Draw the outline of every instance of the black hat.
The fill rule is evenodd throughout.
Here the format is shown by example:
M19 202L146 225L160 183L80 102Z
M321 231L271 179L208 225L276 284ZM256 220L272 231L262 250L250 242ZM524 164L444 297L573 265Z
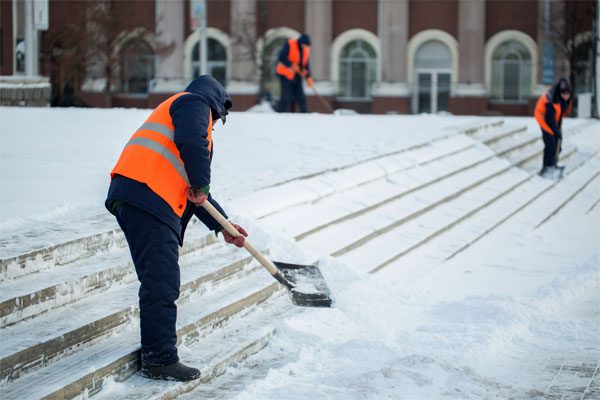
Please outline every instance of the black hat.
M298 44L304 44L309 46L311 45L310 36L306 34L301 34L299 38L298 39Z

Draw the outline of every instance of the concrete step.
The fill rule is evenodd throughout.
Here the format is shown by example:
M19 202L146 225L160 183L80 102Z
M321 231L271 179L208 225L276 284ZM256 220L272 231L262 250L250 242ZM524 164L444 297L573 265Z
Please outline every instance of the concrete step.
M107 290L113 286L131 283L137 279L129 251L127 247L116 247L108 251L104 251L70 263L17 278L0 282L0 326L4 327L28 318L34 317L51 309L69 304L78 300ZM191 232L185 244L179 251L182 256L217 242L215 235L202 233L197 231Z
M110 378L121 380L133 375L139 366L138 362L139 334L137 328L137 317L133 317L128 326L65 357L61 357L43 368L39 368L17 379L3 383L0 387L4 399L41 398L71 398L75 396L92 394L101 389L103 380ZM255 271L243 279L238 279L228 285L207 292L201 296L194 297L178 308L178 344L188 345L222 327L230 320L241 318L259 304L280 293L280 285L274 282L268 273L261 271ZM215 335L222 335L217 330Z
M399 282L408 285L415 280L460 254L495 231L497 236L506 237L516 237L535 228L534 224L536 220L543 219L555 214L553 208L544 208L544 205L557 199L557 193L564 191L559 187L568 179L567 185L574 186L574 198L564 206L573 208L568 214L573 216L573 211L579 210L582 215L585 210L600 194L599 190L600 176L594 174L599 171L588 163L590 158L582 162L574 159L566 165L570 172L560 181L545 180L535 174L518 190L511 192L491 205L473 215L441 236L436 238L425 245L397 260L377 273L384 277L389 273ZM572 181L570 176L576 172L583 175ZM538 214L537 218L530 218L531 213ZM585 178L593 177L591 181ZM493 245L488 241L487 245Z
M509 125L503 124L503 125L494 129L481 130L476 133L471 135L472 138L481 142L489 146L494 145L498 142L518 136L526 132L528 127L521 125Z
M488 206L506 194L516 189L524 183L528 178L527 174L515 168L510 168L486 180L481 184L469 190L464 190L457 196L439 205L430 211L419 216L385 233L378 235L368 242L341 255L340 259L346 262L350 262L365 272L375 272L394 262L404 255L433 239L472 215Z
M263 348L273 333L273 324L296 313L302 308L289 308L287 296L278 296L257 307L245 317L239 321L232 322L220 329L219 334L213 334L188 345L181 346L179 352L183 361L201 368L202 376L199 380L185 383L150 380L135 374L125 381L111 384L108 388L91 398L95 400L111 400L116 398L124 400L153 399L174 399L204 385L225 372L227 368L239 363L245 358ZM204 398L200 396L194 398Z
M465 150L461 152L427 164L408 169L345 191L336 194L309 204L304 204L289 208L263 218L261 222L274 229L284 227L288 233L300 240L330 226L359 215L427 186L473 167L491 158L492 154L485 148L478 147ZM302 219L298 221L297 215L303 215Z
M323 198L351 188L363 185L374 180L384 178L388 175L410 168L418 164L425 164L444 157L455 152L472 147L476 142L464 135L454 135L417 146L409 148L405 151L379 158L371 162L364 162L347 167L321 173L322 174L292 180L278 185L262 189L237 198L230 202L231 208L257 219L297 205L308 204Z
M0 379L16 379L31 369L46 365L59 358L79 350L87 345L98 341L132 323L138 316L138 282L134 281L128 284L118 285L96 295L82 298L66 307L62 307L28 320L23 321L3 329L3 345L0 349ZM236 277L241 277L260 268L250 256L230 246L216 244L182 257L180 261L181 271L181 294L178 302L181 306L190 302L193 298L205 293L214 286Z
M401 197L396 200L358 216L330 226L303 239L300 243L320 254L330 254L338 256L364 245L369 241L413 219L430 211L436 207L485 182L491 178L508 170L511 166L505 161L493 158L472 168L459 173L413 192L409 196Z

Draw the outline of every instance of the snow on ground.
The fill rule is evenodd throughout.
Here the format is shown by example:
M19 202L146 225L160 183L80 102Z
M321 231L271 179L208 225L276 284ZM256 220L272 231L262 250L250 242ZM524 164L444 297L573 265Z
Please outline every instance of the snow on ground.
M60 109L12 108L0 107L0 177L2 184L0 195L0 226L4 229L20 229L30 221L36 222L59 219L70 213L84 210L88 213L101 212L109 181L109 174L127 140L149 115L150 110L126 109ZM435 134L441 127L459 124L478 119L473 117L424 116L382 116L280 115L253 113L232 113L224 126L219 124L215 126L213 172L211 188L216 199L227 200L256 189L301 176L349 164L407 147L424 136Z
M251 359L189 395L189 399L203 395L220 398L261 399L463 398L536 398L560 379L576 382L578 370L572 366L584 362L596 369L600 363L599 326L600 207L585 211L568 207L537 229L514 231L499 229L455 257L407 281L401 266L393 265L372 276L337 260L323 257L320 266L335 295L335 308L303 310L278 322L276 333L268 346ZM103 203L108 183L108 173L129 136L144 120L149 110L40 109L0 108L1 164L0 216L2 235L52 223L73 215L105 215ZM216 127L213 194L226 202L263 187L386 154L438 137L478 119L473 117L432 116L282 115L267 113L233 113L225 126ZM301 262L311 257L288 238L263 232L255 237L259 244L269 240L273 259L287 257ZM230 210L244 224L260 228L259 222ZM530 118L514 121L536 127ZM577 121L566 122L565 134Z

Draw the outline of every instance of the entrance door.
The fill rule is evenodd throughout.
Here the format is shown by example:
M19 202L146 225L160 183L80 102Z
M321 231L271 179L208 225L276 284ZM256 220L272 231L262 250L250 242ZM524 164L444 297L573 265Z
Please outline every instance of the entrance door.
M450 94L450 85L451 75L449 71L423 70L417 71L417 82L418 86L417 90L416 109L416 113L435 113L441 111L448 111L448 105Z

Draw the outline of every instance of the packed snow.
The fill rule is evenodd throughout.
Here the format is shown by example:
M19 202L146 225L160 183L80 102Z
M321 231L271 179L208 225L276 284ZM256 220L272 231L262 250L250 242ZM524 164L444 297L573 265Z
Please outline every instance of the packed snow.
M256 113L232 113L226 125L216 127L212 191L236 221L246 227L259 247L269 247L273 259L291 262L317 261L336 299L332 309L303 309L274 321L276 331L265 349L220 377L181 398L192 399L200 397L246 399L324 399L541 398L562 380L573 389L591 382L581 377L581 371L591 369L597 387L600 347L600 187L597 177L551 218L532 212L517 213L513 223L502 225L456 255L441 259L433 257L449 245L442 240L434 241L374 274L367 273L358 254L335 258L327 256L329 247L348 239L293 241L307 217L299 213L268 219L268 214L288 207L281 190L295 190L309 199L333 188L351 188L376 169L385 177L399 167L373 161L355 169L356 175L339 174L327 189L310 184L312 175L380 157L454 133L482 118L446 116L277 115L258 108ZM103 208L109 172L129 136L143 121L150 110L44 109L0 108L1 170L0 216L4 254L24 245L7 239L19 233L79 219L80 234L115 225ZM532 203L529 209L541 209L563 199L559 186L552 188L536 177L534 184L547 191L547 199ZM600 169L597 157L580 174L582 180ZM532 118L506 119L528 126L531 132L537 132ZM564 133L568 142L569 128L582 121L567 120ZM579 182L576 174L563 182L564 188ZM589 387L573 393L581 398L592 393ZM490 161L489 169L502 168L502 162ZM599 148L600 136L585 136L596 141L591 147ZM284 183L304 176L302 185ZM119 397L117 384L107 394ZM182 347L183 361L193 357ZM390 240L389 246L399 246L400 240ZM483 188L486 193L501 189ZM502 177L494 181L501 188ZM106 226L97 222L105 217ZM481 155L465 152L468 157ZM460 138L453 145L462 146ZM418 205L407 201L406 207Z

